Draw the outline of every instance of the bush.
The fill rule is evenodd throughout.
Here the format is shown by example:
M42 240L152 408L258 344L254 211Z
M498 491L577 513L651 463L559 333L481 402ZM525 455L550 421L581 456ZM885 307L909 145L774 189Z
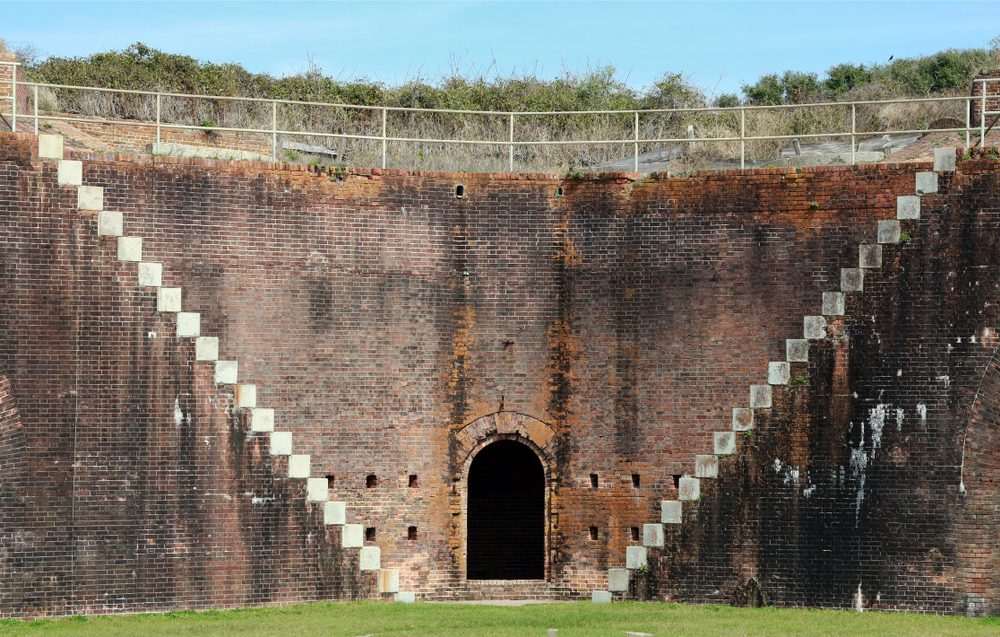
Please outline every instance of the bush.
M739 97L735 94L720 94L714 101L714 105L720 108L731 108L740 106L741 102Z
M753 105L778 105L784 102L785 89L782 83L782 79L777 74L767 74L759 78L755 84L742 86L742 90L748 102Z
M857 65L846 63L833 66L827 72L827 78L823 83L823 89L828 99L835 100L858 87L869 84L872 80L872 71L863 65Z
M137 43L121 51L111 51L84 58L40 58L27 53L22 60L28 80L55 84L357 105L488 111L569 111L561 115L516 117L517 139L562 142L585 139L622 140L618 143L517 146L514 150L516 170L557 170L592 166L631 154L635 122L630 110L702 108L709 103L703 91L680 73L667 72L645 91L637 91L621 81L612 65L545 79L530 75L490 76L453 74L432 82L419 77L396 87L365 79L337 81L312 62L305 71L281 78L249 71L237 64L219 64L168 53ZM745 100L734 94L721 94L711 102L716 107L799 104L818 101L875 100L967 91L973 75L992 66L991 54L1000 58L1000 37L992 49L950 50L919 58L897 60L887 65L840 64L831 67L822 79L815 73L791 70L763 75L755 82L741 87ZM457 146L428 142L390 142L393 165L406 168L414 165L443 170L507 170L509 158L509 120L506 116L415 112L388 112L389 135L430 139L471 139L495 141L495 145ZM191 125L212 121L212 128L270 128L272 104L164 96L160 111L162 122ZM276 112L278 129L377 137L383 128L380 111L283 103ZM150 96L122 95L75 89L39 90L40 109L150 122L156 115L156 100ZM850 130L850 107L839 105L824 108L756 110L745 113L746 136L787 136ZM738 112L651 112L640 116L640 138L686 140L691 129L698 138L738 138L743 120ZM917 129L940 117L963 117L960 105L942 104L858 106L857 130ZM358 166L381 164L381 143L376 139L327 139L289 134L286 141L326 144ZM739 158L740 142L682 142L685 159L694 168L714 160ZM770 160L788 140L753 140L745 144L748 159ZM661 141L640 145L640 152L662 148ZM577 112L595 110L626 111L594 116Z

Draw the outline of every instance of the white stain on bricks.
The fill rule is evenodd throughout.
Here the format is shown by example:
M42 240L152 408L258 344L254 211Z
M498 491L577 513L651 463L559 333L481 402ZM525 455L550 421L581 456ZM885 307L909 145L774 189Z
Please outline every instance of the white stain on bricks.
M927 409L926 405L922 404L917 404L916 407L917 412L920 419L921 426L926 426L927 418Z
M868 458L864 445L864 425L862 422L861 429L860 446L851 450L850 465L852 477L857 481L857 487L855 509L855 525L857 526L860 516L860 512L864 497L864 493Z
M874 460L875 450L880 448L885 421L886 413L889 406L884 404L879 404L869 411L869 418L868 423L871 429L871 437L872 441L871 458Z
M887 414L894 412L897 420L897 430L901 429L904 413L902 409L894 409L888 404L878 404L869 411L868 421L862 423L857 447L852 449L850 459L851 474L857 483L857 487L855 507L855 522L857 527L860 517L860 512L865 496L866 470L869 463L875 459L877 450L881 447L884 428ZM870 433L870 446L866 446L866 425Z
M815 492L817 488L815 484L808 484L808 486L803 489L802 493L803 497L808 498L812 496ZM808 477L807 480L808 483Z
M787 486L793 484L798 484L800 477L800 472L798 468L792 465L784 465L780 459L775 459L773 465L776 473L783 476L783 483Z
M179 400L179 396L175 398L174 413L174 418L176 426L179 428L182 426L184 419L184 415L183 411L180 406Z

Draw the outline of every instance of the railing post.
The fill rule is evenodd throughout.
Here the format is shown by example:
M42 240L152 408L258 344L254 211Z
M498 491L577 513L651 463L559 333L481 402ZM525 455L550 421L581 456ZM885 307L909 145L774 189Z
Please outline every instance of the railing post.
M272 101L272 111L271 115L272 133L272 161L277 163L277 101Z
M970 146L971 117L972 105L972 97L970 96L966 101L967 103L966 115L965 146L967 150Z
M639 173L639 112L635 110L634 115L634 172Z
M852 103L851 108L851 165L854 165L856 160L855 156L856 124L856 104Z
M512 111L509 118L509 172L514 173L514 137L515 115Z
M156 142L158 149L161 142L161 94L157 92L155 101L156 121Z
M979 146L982 148L985 147L985 126L986 104L986 80L984 79L981 84L982 88L980 122L980 142Z
M387 168L387 108L383 107L382 112L382 167L383 169Z
M740 159L741 169L745 169L745 108L741 107L740 110Z
M12 109L11 128L12 132L17 132L17 65L11 65L12 71L12 78L11 82L12 92Z
M39 123L38 100L38 87L36 83L33 87L33 101L34 123L34 134L37 135L39 134Z

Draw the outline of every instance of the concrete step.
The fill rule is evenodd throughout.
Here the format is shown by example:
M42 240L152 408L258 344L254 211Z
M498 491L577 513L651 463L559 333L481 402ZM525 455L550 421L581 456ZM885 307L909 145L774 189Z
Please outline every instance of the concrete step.
M288 463L288 477L298 479L306 479L310 477L310 463L311 457L307 454L294 454L289 456Z
M86 211L99 211L103 209L103 188L95 186L81 186L77 188L78 201L77 205L79 210Z
M176 314L177 322L176 334L178 338L196 338L200 336L200 313L192 312L179 312Z
M265 408L255 407L250 409L250 415L251 433L274 432L275 416L274 408ZM308 455L306 461L308 465Z
M214 361L218 360L219 350L219 341L217 337L198 337L195 342L195 360L200 362L209 361Z
M288 456L292 455L292 432L271 431L269 435L269 445L271 456Z
M713 432L713 450L716 455L730 455L735 453L736 447L736 437L735 432L730 431Z
M57 176L57 181L58 185L67 186L82 186L82 162L74 160L64 160L62 159L58 161Z
M64 153L64 141L62 136L51 134L40 134L38 137L38 150L39 158L46 159L63 159Z
M138 285L141 287L160 287L162 284L162 264L153 262L144 262L140 261L138 264Z
M399 571L391 569L380 569L377 574L377 589L379 593L385 594L390 593L394 594L399 592Z
M681 501L677 500L665 500L661 502L661 523L666 524L680 524L682 521L683 506Z
M236 361L218 360L215 363L215 383L219 385L233 385L237 384L238 372L238 364Z

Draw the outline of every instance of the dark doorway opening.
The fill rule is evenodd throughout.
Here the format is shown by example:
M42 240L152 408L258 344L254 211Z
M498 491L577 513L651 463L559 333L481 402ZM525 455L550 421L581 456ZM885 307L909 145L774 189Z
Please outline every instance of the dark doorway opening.
M487 446L475 457L470 468L468 482L468 509L467 542L468 550L467 579L544 579L545 506L545 477L541 462L528 446L509 440L501 440Z

